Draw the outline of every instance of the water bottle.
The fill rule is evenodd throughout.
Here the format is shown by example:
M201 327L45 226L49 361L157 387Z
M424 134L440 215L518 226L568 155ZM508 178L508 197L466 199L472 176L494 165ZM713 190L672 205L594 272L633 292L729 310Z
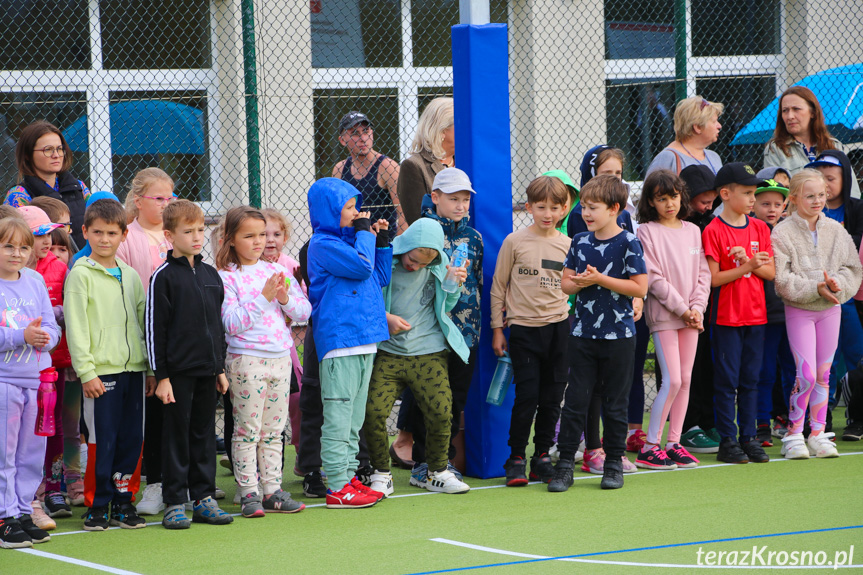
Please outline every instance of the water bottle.
M55 384L59 376L53 366L40 371L40 385L37 392L37 400L38 412L36 422L35 434L39 436L54 436L56 431L55 410L57 399L57 394Z
M502 405L511 382L513 378L513 369L512 362L508 353L504 351L504 355L498 358L498 362L489 389L486 400L488 404L498 406Z
M459 288L458 282L455 277L455 269L463 267L468 256L468 249L466 243L461 243L456 249L450 263L450 269L441 285L442 289L449 293L455 293Z

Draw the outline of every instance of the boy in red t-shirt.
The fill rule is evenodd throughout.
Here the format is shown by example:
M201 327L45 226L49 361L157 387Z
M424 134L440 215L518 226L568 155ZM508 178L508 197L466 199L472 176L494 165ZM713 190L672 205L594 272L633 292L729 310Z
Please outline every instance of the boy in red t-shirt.
M707 225L703 233L703 245L712 277L711 341L714 358L714 398L717 429L721 438L717 459L729 463L767 462L769 458L758 441L753 440L756 432L757 391L763 352L763 342L767 320L763 280L774 280L775 272L769 229L764 222L748 216L754 206L756 188L762 184L750 166L739 162L724 165L716 175L715 185L723 202L723 213ZM739 444L735 427L735 402L739 427Z

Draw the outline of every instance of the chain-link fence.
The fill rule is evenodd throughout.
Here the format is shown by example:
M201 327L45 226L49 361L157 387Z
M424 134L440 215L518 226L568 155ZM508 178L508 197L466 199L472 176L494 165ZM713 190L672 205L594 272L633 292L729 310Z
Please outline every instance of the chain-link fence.
M320 0L277 2L258 0L8 0L0 8L0 183L8 189L19 181L13 150L22 128L37 119L46 119L62 129L74 153L72 172L93 190L112 190L122 199L134 173L147 166L160 166L175 179L177 195L199 201L214 220L235 204L253 203L280 209L293 224L293 236L286 249L295 255L310 233L304 194L315 178L332 174L336 165L350 155L347 139L339 140L338 121L347 111L360 110L372 120L374 150L399 162L406 160L423 110L435 97L452 94L450 27L458 21L458 0ZM786 88L808 76L831 68L831 82L819 94L832 134L842 140L857 170L863 169L863 152L854 148L863 135L862 71L853 65L863 61L862 4L857 0L816 3L805 0L490 0L491 21L509 25L514 227L530 223L520 207L528 181L548 169L565 169L578 184L581 159L590 147L603 142L622 149L626 158L623 175L636 193L652 158L674 139L674 104L683 97L697 95L726 105L718 140L709 147L725 161L743 160L762 167L762 150L777 120L758 116ZM646 363L646 379L652 378L653 360Z

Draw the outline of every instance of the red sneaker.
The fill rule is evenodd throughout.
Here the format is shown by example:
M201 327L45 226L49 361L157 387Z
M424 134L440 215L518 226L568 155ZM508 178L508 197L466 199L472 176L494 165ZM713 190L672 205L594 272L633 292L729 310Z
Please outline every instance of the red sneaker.
M626 445L626 451L636 453L640 453L645 443L646 435L644 431L639 429L627 438Z
M355 490L364 495L375 497L378 501L384 498L384 493L373 490L366 486L355 476L355 477L351 479L350 484Z
M339 491L335 492L328 489L326 497L326 507L336 509L344 508L345 509L370 507L374 505L378 502L378 498L374 496L364 494L356 490L350 482Z

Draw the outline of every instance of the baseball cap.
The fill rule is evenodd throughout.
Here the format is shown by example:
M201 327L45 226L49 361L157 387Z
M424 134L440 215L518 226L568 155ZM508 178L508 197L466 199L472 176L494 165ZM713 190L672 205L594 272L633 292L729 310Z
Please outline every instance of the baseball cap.
M351 111L344 116L339 123L338 130L339 134L361 123L366 123L371 129L372 124L366 115L358 111Z
M780 172L784 173L790 180L791 176L790 172L786 169L782 167L774 166L766 167L756 173L756 176L761 179L767 181L765 180L775 179L775 176Z
M24 206L17 208L28 225L34 236L43 236L49 233L53 230L64 226L58 223L52 223L46 213L40 208L33 206Z
M757 195L764 192L776 192L780 193L787 198L789 190L774 180L772 179L767 179L756 189L755 194Z
M444 193L449 194L461 191L468 191L472 193L476 193L472 186L469 178L465 172L457 168L445 168L436 174L432 187L433 190L439 190Z
M841 161L836 156L828 155L821 155L814 161L809 163L804 166L806 168L815 168L824 166L839 167L843 167Z
M679 176L685 183L689 191L690 199L702 193L715 190L714 182L715 176L709 167L702 165L691 165L681 170Z
M762 186L764 181L757 177L756 173L752 167L742 162L732 162L722 166L716 175L714 185L717 190L729 184L735 184L747 186Z

